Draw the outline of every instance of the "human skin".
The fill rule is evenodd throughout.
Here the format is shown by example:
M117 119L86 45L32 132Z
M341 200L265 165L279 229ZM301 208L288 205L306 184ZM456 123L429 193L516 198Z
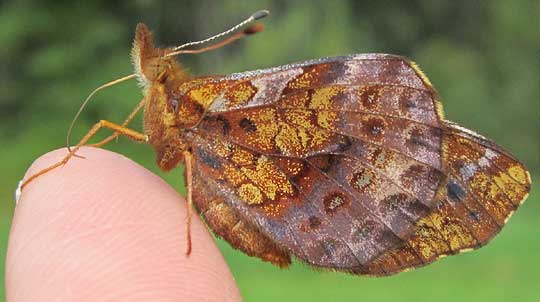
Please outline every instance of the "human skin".
M230 271L207 229L198 216L194 213L191 228L193 246L191 255L186 256L186 205L184 199L162 179L122 155L96 148L83 148L77 153L85 158L72 158L67 164L40 177L25 187L16 207L10 234L6 263L6 289L8 302L47 301L241 301L240 294ZM35 161L26 174L26 177L61 159L66 153L66 149L59 149L46 154Z

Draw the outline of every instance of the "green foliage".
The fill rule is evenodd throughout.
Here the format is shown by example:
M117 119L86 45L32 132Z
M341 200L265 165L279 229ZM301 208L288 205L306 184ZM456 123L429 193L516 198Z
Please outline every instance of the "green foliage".
M258 9L267 8L273 13L265 20L266 32L222 49L202 55L181 57L183 64L196 75L223 74L279 65L317 57L366 52L384 52L404 55L418 62L440 92L448 118L491 138L510 150L537 175L540 162L540 84L540 32L537 25L540 14L540 1L466 1L300 1L170 1L159 3L149 0L123 2L118 1L68 2L11 1L0 5L0 153L2 168L0 179L0 220L3 225L0 250L5 251L7 227L13 210L12 193L27 167L41 154L64 144L64 133L81 100L96 86L132 72L129 54L134 25L142 20L154 30L158 44L173 45L201 38L225 29ZM523 300L533 300L527 293L538 279L538 267L532 255L539 252L538 243L527 240L535 229L533 216L519 213L501 239L492 247L472 255L446 261L431 268L386 280L368 280L330 274L317 275L302 267L283 272L224 249L247 300L262 301L262 296L278 297L286 293L301 301L306 296L339 300L341 287L360 299L373 298L380 299L421 297L426 290L440 301L454 298L507 300L519 297ZM83 114L74 134L77 139L100 117L120 122L142 96L134 82L121 84L98 95ZM122 152L156 172L151 149L121 141L108 148ZM177 171L165 177L178 188L181 186ZM504 277L507 267L514 275ZM466 290L474 291L470 297L463 294ZM524 273L537 278L523 278ZM521 211L538 209L532 206ZM445 296L437 295L439 288Z

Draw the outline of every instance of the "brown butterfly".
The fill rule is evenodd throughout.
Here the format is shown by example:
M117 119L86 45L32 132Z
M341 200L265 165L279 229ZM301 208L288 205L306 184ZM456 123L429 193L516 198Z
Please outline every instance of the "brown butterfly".
M494 237L528 195L531 181L529 173L513 156L490 140L446 120L437 93L427 78L414 63L400 56L381 54L364 54L327 58L225 76L190 77L172 56L183 53L197 53L220 47L246 35L262 30L261 25L253 25L210 47L191 50L183 49L201 42L189 43L176 48L160 49L153 46L151 33L143 23L136 28L133 57L136 73L123 79L137 77L143 88L144 98L121 126L105 120L97 123L63 161L29 178L25 184L46 172L64 163L102 127L110 128L116 133L96 145L100 146L119 135L151 144L157 153L157 165L164 170L174 169L181 161L185 164L188 210L194 205L214 233L245 253L283 267L290 265L292 255L313 266L365 275L387 275L428 264L444 256L478 248ZM142 133L126 127L136 113L144 106L144 129ZM218 38L268 14L262 10Z

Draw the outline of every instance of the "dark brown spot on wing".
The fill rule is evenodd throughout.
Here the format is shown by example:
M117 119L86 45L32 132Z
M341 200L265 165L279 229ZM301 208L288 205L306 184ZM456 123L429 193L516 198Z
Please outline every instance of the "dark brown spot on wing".
M205 116L204 121L206 123L208 123L208 127L210 127L221 132L222 135L228 135L230 132L231 127L229 122L227 118L226 118L222 115L217 115L213 116Z
M375 117L372 117L362 122L362 130L366 135L375 138L373 139L378 139L382 138L384 129L385 129L386 125L383 119Z
M309 225L311 229L315 229L321 225L321 221L318 217L314 216L310 216L309 219Z
M342 207L347 205L347 204L351 202L342 194L340 193L334 193L327 195L324 200L324 204L326 213L331 214L332 214L338 210Z
M336 163L337 158L338 157L330 154L323 154L325 155L321 155L313 156L309 158L309 162L323 172L328 172L332 166Z
M374 109L378 106L379 102L380 92L381 87L377 85L372 85L374 86L367 86L361 89L360 92L360 101L365 109L369 110L373 110Z
M363 192L373 183L376 177L376 175L373 171L363 168L361 168L358 172L354 174L352 179L351 180L351 187L352 187L357 190Z
M391 163L393 158L393 154L389 151L381 148L377 148L372 154L371 158L371 162L376 168L383 169L385 168Z
M466 196L466 193L462 187L458 184L450 180L447 184L447 189L448 197L454 201L459 201L463 200Z
M239 126L247 132L255 132L257 131L257 127L256 126L251 120L247 118L243 118L239 123Z

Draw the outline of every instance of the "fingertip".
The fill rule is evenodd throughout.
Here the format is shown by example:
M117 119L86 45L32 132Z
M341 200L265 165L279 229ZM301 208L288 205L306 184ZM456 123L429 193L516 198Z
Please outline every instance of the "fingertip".
M82 148L78 154L86 158L72 158L65 166L57 168L32 182L24 188L13 219L6 263L6 286L8 301L44 301L62 298L69 300L86 301L101 300L107 297L116 297L133 301L206 300L237 301L241 299L233 278L216 245L198 216L194 215L192 225L193 251L189 257L185 256L186 238L186 219L185 203L178 193L157 176L120 154L96 148ZM66 149L59 149L48 153L37 159L28 170L26 177L62 159L66 153Z

